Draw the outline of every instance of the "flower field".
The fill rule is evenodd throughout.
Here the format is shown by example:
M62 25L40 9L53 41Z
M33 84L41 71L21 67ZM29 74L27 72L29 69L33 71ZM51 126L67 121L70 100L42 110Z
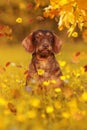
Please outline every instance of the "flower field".
M57 81L54 80L50 81L50 85L48 81L44 83L46 87L50 86L50 89L47 93L43 91L37 92L37 86L38 82L35 82L33 78L32 83L28 85L30 86L25 86L25 84L27 73L28 67L31 57L31 55L27 53L26 52L21 45L7 45L0 47L0 130L78 130L87 130L87 47L86 43L65 43L63 46L60 54L56 56L60 65L63 75L61 78L64 82L64 87L52 89L51 86L53 84ZM37 72L40 74L44 73L41 69Z

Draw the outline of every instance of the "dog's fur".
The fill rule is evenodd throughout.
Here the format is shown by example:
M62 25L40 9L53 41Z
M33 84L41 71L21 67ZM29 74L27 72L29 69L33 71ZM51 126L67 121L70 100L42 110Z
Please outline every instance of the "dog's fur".
M36 73L37 75L37 76L38 82L39 80L41 84L44 81L52 80L56 80L57 82L56 87L58 87L62 86L62 81L60 79L60 75L61 77L62 73L60 69L59 65L55 58L55 54L59 53L59 52L61 48L62 43L58 36L54 33L50 32L52 31L46 30L39 30L35 31L31 33L23 40L22 44L27 51L31 53L32 53L32 58L31 62L29 66L29 71L28 76L26 82L27 85L31 77L32 79ZM38 75L37 73L38 71L38 69L40 69L44 70L44 74L42 75Z

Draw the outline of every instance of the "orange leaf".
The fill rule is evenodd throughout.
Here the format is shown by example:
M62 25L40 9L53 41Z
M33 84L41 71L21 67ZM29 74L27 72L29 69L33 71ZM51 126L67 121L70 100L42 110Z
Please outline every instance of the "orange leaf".
M27 69L25 72L24 70L24 75L27 75L29 71Z
M8 107L12 113L16 114L17 112L16 108L15 107L12 103L8 103Z
M87 65L84 66L84 71L87 72Z
M11 63L12 62L7 62L5 66L8 67Z
M78 56L82 53L78 52L74 55L77 56Z

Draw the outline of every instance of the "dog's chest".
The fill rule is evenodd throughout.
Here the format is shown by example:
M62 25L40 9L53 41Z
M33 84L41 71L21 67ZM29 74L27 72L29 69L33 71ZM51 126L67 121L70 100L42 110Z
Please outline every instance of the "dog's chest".
M49 62L47 61L39 61L37 65L36 64L38 70L39 69L43 69L44 71L48 71L49 70L51 66Z

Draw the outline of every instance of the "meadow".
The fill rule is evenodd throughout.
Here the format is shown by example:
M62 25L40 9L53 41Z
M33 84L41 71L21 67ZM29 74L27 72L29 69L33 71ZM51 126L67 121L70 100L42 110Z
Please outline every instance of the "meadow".
M27 72L29 63L31 58L31 54L27 53L24 49L21 44L6 45L0 46L0 130L78 130L87 130L87 44L85 43L80 42L78 43L74 41L75 42L68 42L70 41L64 43L61 51L60 54L56 55L56 57L60 65L63 75L61 78L64 82L64 87L62 88L50 89L46 94L43 90L39 93L36 91L37 87L37 83L32 80L30 87L26 86L25 85ZM48 84L46 84L46 87L48 87ZM51 83L50 86L51 88ZM33 88L33 93L32 91Z

